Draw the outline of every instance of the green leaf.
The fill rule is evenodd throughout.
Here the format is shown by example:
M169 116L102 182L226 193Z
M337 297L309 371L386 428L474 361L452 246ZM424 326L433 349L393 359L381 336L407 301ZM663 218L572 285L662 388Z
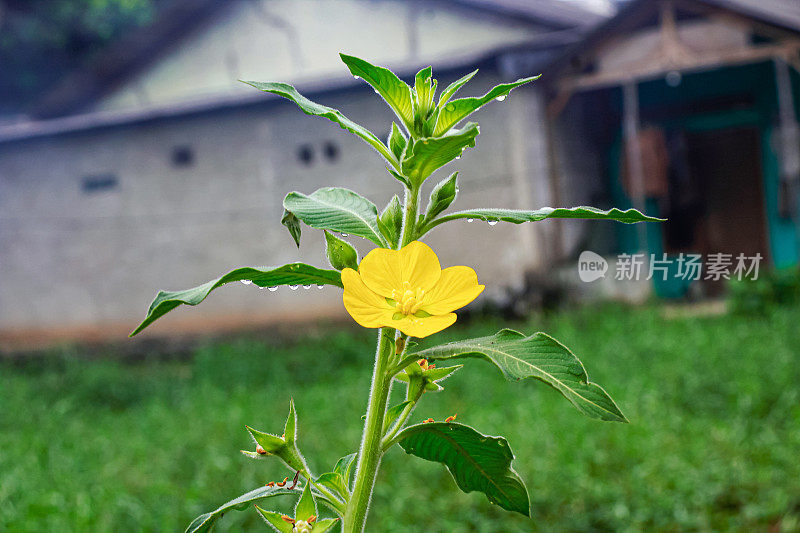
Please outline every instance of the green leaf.
M279 533L292 533L293 529L293 525L287 522L282 519L283 514L278 512L265 510L260 507L255 505L257 511L268 524L273 529Z
M333 491L343 499L347 498L349 494L347 483L342 475L337 472L328 472L319 475L315 481L318 484L325 486Z
M287 227L298 248L300 244L301 230L299 219L290 212L285 210L280 223Z
M503 98L509 94L512 89L535 80L539 78L539 75L534 77L524 78L511 83L503 84L497 86L481 97L473 97L454 100L441 107L440 107L438 119L433 135L438 136L443 134L462 120L483 106L495 99L499 98Z
M454 172L451 176L440 182L435 186L431 193L425 215L425 220L431 220L449 207L456 197L457 191L457 180L458 172Z
M397 159L400 160L407 145L407 140L403 133L400 130L396 123L392 122L392 129L388 141L388 146Z
M302 263L294 263L276 267L268 267L263 269L248 267L236 269L221 277L191 289L173 292L167 291L160 291L151 304L144 320L129 336L134 336L160 317L182 304L194 306L202 302L211 291L227 283L244 280L249 281L260 287L287 285L312 284L342 286L340 272L333 270L325 270Z
M403 218L403 212L402 205L397 195L394 195L381 214L378 220L380 230L392 248L396 248L399 242L402 230Z
M411 182L401 174L387 167L387 171L396 179L405 185L409 190L412 186Z
M410 87L396 76L393 72L385 68L376 66L360 58L340 53L340 57L353 75L362 79L374 88L393 110L401 121L409 128L412 123L413 111Z
M310 195L306 195L298 192L291 192L284 199L284 208L310 227L363 237L382 247L386 247L386 243L383 238L378 227L376 206L367 199L348 189L332 187L325 187L317 190Z
M504 509L530 516L529 499L525 485L511 466L514 456L505 438L483 435L469 426L456 423L429 423L410 426L402 431L397 438L400 446L409 454L431 461L442 463L447 467L460 489L465 492L479 491L485 494L490 501Z
M579 206L570 208L554 208L548 207L532 210L499 209L489 208L460 211L448 214L433 221L428 220L426 229L445 222L458 219L475 219L487 221L500 221L518 224L538 221L550 218L573 219L585 219L608 220L626 223L633 223L649 221L663 221L664 219L648 216L635 209L622 210L615 208L608 210L602 210L597 208L585 206Z
M397 405L390 407L387 411L384 420L383 430L384 434L392 424L400 415L407 406L412 403L409 399Z
M307 484L302 494L295 507L295 518L299 520L308 520L309 517L318 515L315 501L311 491L310 484Z
M358 254L355 248L349 243L339 238L327 231L324 231L326 242L326 255L331 266L340 271L346 268L358 269Z
M292 490L286 488L262 486L238 497L224 504L213 511L199 516L192 521L185 531L185 533L204 533L210 531L215 523L225 513L232 510L240 511L248 508L253 502L276 496L290 494L297 494L299 486Z
M330 530L339 520L338 518L328 518L315 521L313 528L313 533L324 533Z
M348 484L350 480L351 474L351 470L356 458L357 453L353 453L343 457L337 461L333 471L342 475Z
M326 118L336 123L342 128L358 136L368 143L386 159L393 167L397 167L397 161L387 147L370 131L349 119L337 110L314 102L301 95L294 87L288 84L277 82L263 82L245 81L243 82L262 91L275 94L293 101L305 114Z
M291 444L295 442L297 437L297 415L293 399L292 397L290 400L289 413L285 424L284 433L284 439L286 443Z
M440 110L460 88L474 77L478 73L477 69L472 72L466 75L452 83L441 93L438 105Z
M413 357L424 358L430 361L464 358L482 358L496 365L509 380L518 380L532 378L540 380L556 389L580 411L587 416L607 421L628 422L611 397L598 385L588 381L588 376L581 361L565 346L544 333L537 333L527 337L523 334L509 329L504 329L492 336L454 342L434 347L415 353Z
M411 179L415 184L419 185L436 170L454 159L459 158L465 148L475 146L475 138L479 133L478 123L468 123L463 129L453 130L441 137L435 138L424 138L416 141L410 151L406 153L406 157L402 163L403 174Z

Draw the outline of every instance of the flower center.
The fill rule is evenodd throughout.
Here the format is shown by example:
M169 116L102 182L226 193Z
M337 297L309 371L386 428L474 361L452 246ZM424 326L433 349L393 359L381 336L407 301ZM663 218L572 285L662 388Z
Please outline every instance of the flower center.
M292 528L293 533L311 533L313 528L309 523L303 520L298 520L294 525L293 530Z
M419 311L425 291L421 288L412 289L409 282L404 281L402 290L393 290L392 294L392 298L396 303L396 308L399 313L406 316L413 315Z

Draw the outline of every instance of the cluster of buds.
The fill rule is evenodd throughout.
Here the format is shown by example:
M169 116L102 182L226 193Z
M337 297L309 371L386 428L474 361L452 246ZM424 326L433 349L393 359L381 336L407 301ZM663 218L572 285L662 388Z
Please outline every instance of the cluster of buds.
M311 533L313 530L313 524L316 520L316 516L312 515L305 520L296 520L286 515L282 515L281 519L293 526L292 533Z

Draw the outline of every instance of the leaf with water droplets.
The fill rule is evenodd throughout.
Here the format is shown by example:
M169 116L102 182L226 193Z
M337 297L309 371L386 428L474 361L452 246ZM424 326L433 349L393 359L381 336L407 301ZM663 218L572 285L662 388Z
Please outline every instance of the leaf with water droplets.
M517 224L539 221L550 218L608 220L626 223L631 223L657 221L663 221L664 219L648 216L635 209L622 210L614 208L609 210L602 210L597 208L584 206L569 208L553 208L549 207L533 210L500 209L488 208L474 209L450 213L434 220L428 224L427 229L448 221L459 219L466 219L469 223L475 219L486 221L493 225L499 221Z
M234 270L221 277L194 288L181 291L160 291L150 306L145 319L129 336L136 335L156 320L182 304L193 306L197 305L205 299L211 291L225 284L237 281L248 280L261 288L298 283L313 283L331 285L342 287L341 276L338 271L322 269L302 263L293 263L278 267L261 269L257 268L245 267Z
M530 516L528 493L524 483L511 466L514 456L505 438L486 436L466 425L455 423L424 423L411 426L403 430L397 437L398 444L409 454L431 461L442 463L447 467L460 489L466 493L477 491L484 493L491 503L496 504L504 509Z
M413 113L411 88L391 71L385 68L376 66L360 58L340 53L340 57L354 76L359 77L372 86L375 90L389 105L394 111L400 120L409 128L413 123Z
M511 83L503 84L497 86L481 97L477 97L457 99L450 102L440 111L435 129L433 135L438 136L444 134L461 121L480 108L493 100L503 97L509 94L511 90L522 85L538 79L539 75L534 77L524 78Z
M450 131L446 135L436 138L424 138L414 144L406 154L406 158L401 162L404 175L410 178L415 184L419 185L436 170L460 156L462 152L466 147L475 145L475 139L479 132L479 126L475 123L468 123L464 128Z
M581 361L565 346L550 336L540 332L530 336L508 329L504 329L492 336L458 341L426 349L412 354L416 358L431 361L467 358L479 358L494 363L508 380L537 379L555 388L581 412L590 417L607 421L627 422L626 418L603 388L590 381Z
M277 82L265 82L243 81L245 83L265 92L272 93L293 101L305 114L327 118L336 123L342 128L358 136L368 143L386 159L394 168L397 164L397 160L386 145L385 145L370 131L349 119L337 110L314 102L301 95L294 87L288 84Z
M284 199L284 208L304 223L314 228L334 231L344 234L359 236L368 239L380 247L386 247L387 244L378 226L378 217L377 208L372 202L351 190L343 188L327 187L318 190L309 195L298 192L291 192Z

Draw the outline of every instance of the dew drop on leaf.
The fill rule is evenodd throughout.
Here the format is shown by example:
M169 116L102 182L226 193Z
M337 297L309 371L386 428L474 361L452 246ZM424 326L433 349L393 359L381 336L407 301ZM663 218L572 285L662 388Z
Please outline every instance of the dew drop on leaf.
M500 95L502 96L498 96L495 100L499 102L501 102L505 100L507 96L508 95Z
M303 285L303 289L305 290L309 290L311 287L310 283L309 285Z
M253 283L252 282L251 280L247 280L243 279L244 280L240 280L241 283L245 285L249 285Z
M453 111L455 107L454 104L451 103L447 105L446 108L447 111Z
M296 291L299 287L299 285L290 285L289 288L294 291L295 289Z
M469 223L473 222L474 219L470 218L468 218L467 221Z
M269 289L268 290L272 292L274 292L279 288L276 286L271 286L267 288Z
M346 233L342 233L340 234L344 237L348 237L350 235Z
M324 288L324 285L322 285L318 284L317 287L320 291L321 290Z
M491 226L493 226L497 224L499 222L496 220L487 221L489 222L487 223Z

